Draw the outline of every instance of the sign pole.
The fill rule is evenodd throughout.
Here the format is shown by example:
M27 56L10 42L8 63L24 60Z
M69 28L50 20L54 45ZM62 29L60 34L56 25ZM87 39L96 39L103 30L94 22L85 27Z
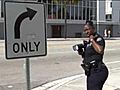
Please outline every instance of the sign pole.
M30 81L30 63L29 58L26 58L26 80L27 86L27 90L31 90Z

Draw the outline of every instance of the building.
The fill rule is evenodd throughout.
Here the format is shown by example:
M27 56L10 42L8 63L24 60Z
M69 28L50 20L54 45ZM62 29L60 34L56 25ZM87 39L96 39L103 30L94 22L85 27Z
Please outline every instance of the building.
M97 12L97 2L93 0L40 0L41 2L45 2L46 4L46 11L47 15L46 13L47 21L47 37L57 38L61 38L62 36L62 38L75 37L83 37L83 24L84 24L86 20L93 20L95 23L97 18L96 16Z
M116 0L114 0L116 1L112 0L112 17L113 31L113 35L119 37L120 35L120 1Z
M45 3L46 17L47 35L48 38L66 38L70 37L71 38L75 37L79 38L80 37L84 37L83 30L83 26L86 20L91 20L94 22L97 32L104 36L104 31L106 28L111 30L111 36L120 36L118 33L120 32L120 31L116 30L116 28L119 28L119 25L118 25L120 21L119 12L119 5L120 1L104 0L37 0L40 2L41 2ZM2 31L2 35L1 35L3 38L3 26L4 20L2 17L0 20L0 27ZM33 1L37 2L38 1L36 0L22 0L25 1Z
M106 9L105 7L106 19L107 21L111 21L112 19L112 0L106 0Z

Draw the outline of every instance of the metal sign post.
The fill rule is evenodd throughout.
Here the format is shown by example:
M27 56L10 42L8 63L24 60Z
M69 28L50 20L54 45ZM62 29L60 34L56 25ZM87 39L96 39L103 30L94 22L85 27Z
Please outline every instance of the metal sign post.
M26 79L27 89L25 90L31 90L30 79L30 63L29 58L26 58L25 64L26 68Z
M30 82L30 63L29 59L30 57L45 56L47 55L47 47L46 30L46 25L45 12L45 8L43 3L34 2L30 2L12 1L6 1L4 2L4 6L5 24L5 49L6 59L13 59L22 58L26 58L25 64L26 70L26 78L27 90L29 90L31 89Z

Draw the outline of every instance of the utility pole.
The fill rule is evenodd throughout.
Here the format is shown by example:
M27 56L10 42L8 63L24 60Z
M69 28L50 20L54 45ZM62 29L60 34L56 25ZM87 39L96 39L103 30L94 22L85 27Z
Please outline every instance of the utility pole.
M65 37L66 40L67 36L67 0L65 0L64 3L64 16L65 22L64 27Z

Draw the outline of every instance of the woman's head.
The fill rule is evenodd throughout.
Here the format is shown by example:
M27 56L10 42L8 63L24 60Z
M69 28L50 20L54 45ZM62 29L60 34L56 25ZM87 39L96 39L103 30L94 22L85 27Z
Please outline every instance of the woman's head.
M87 35L89 38L89 36L94 34L95 30L94 26L92 21L86 21L86 24L84 26L84 31Z

